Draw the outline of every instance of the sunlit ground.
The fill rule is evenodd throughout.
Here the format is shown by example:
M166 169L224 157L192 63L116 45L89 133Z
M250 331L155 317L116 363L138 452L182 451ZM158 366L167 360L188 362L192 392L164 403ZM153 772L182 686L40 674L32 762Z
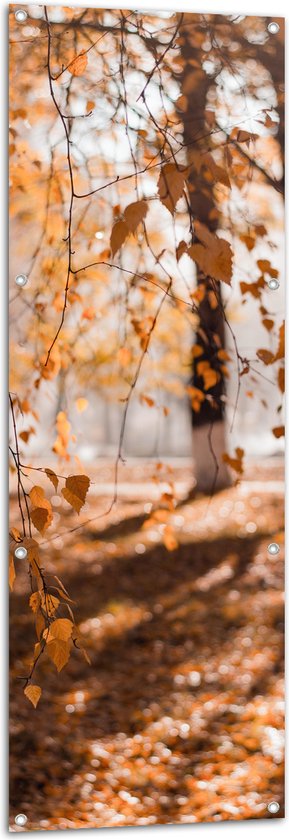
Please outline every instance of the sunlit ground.
M96 519L79 531L64 535L64 531L108 509L112 490L112 465L103 463L94 467L96 484L90 494L90 503L77 519L62 501L61 518L55 525L62 534L46 545L44 566L61 577L75 602L75 615L92 663L90 667L76 650L60 676L48 658L39 663L38 678L44 693L35 712L27 701L17 678L25 673L33 645L33 624L27 608L28 582L19 568L11 612L12 684L11 719L11 827L18 812L27 814L29 830L49 830L71 828L272 818L266 808L273 799L280 803L279 817L283 815L283 769L282 764L283 708L282 658L283 634L283 558L282 543L283 491L281 466L273 459L260 466L252 464L240 485L209 499L183 500L190 485L191 468L186 460L172 470L179 500L169 519L177 547L170 551L163 545L163 523L147 524L155 492L151 466L140 462L120 473L120 500L107 517ZM269 556L267 546L273 539L282 546L278 556Z

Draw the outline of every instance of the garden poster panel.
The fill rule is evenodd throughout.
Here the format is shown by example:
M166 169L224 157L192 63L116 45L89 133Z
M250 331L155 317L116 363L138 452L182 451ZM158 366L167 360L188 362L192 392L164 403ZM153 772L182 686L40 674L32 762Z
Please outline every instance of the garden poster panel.
M11 591L10 824L12 832L272 819L283 817L283 630L284 270L284 19L258 16L209 14L161 11L34 5L9 6L10 76L10 536L9 586Z

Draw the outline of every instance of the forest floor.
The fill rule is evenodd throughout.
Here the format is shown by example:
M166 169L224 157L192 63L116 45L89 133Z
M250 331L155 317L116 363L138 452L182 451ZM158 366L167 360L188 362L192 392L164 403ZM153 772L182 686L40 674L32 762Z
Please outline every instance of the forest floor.
M169 520L176 546L170 551L163 543L164 525L154 521L146 527L155 485L147 469L141 464L120 480L120 500L110 513L69 534L69 529L104 510L111 491L111 466L102 466L103 491L92 493L89 506L77 521L63 500L60 534L46 546L43 567L59 576L75 602L74 612L92 665L75 650L61 675L47 658L40 660L37 679L44 692L35 711L24 696L19 678L26 672L34 642L34 627L28 604L29 587L26 573L18 568L15 589L11 599L11 744L10 748L11 830L22 831L14 825L15 814L22 812L29 818L25 830L50 830L72 828L180 823L269 818L268 803L275 799L280 805L278 817L283 815L283 777L282 754L283 712L282 654L283 642L283 474L275 459L259 467L253 464L239 484L208 499L182 500L191 476L189 466L173 468L173 478L179 491L179 501ZM274 540L282 545L278 556L269 556L266 546Z

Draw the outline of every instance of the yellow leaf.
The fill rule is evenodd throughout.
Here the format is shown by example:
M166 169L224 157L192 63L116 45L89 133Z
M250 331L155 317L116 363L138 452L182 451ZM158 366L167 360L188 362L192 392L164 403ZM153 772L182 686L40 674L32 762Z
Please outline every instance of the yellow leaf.
M115 223L112 229L110 241L111 251L113 257L119 250L123 244L130 232L126 222L120 220Z
M178 168L174 163L167 163L162 167L158 183L158 192L161 203L173 214L175 207L183 192L185 183L185 172L183 167Z
M67 663L69 659L70 653L70 649L71 645L70 641L66 641L61 639L52 639L46 646L47 653L50 658L54 663L59 673Z
M49 479L52 483L54 487L54 488L57 492L58 484L58 478L54 471L53 472L50 468L46 468L45 471L46 474Z
M11 592L13 589L14 583L16 575L15 571L14 558L12 554L10 552L9 557L9 585Z
M124 216L125 222L128 228L131 233L135 233L136 230L139 224L143 221L147 214L148 210L148 206L146 201L140 200L141 201L134 202L127 206L124 212Z
M28 684L24 690L24 692L25 696L29 699L33 706L36 708L38 703L41 696L42 691L40 686L36 685Z
M77 475L75 476L70 476L66 479L65 486L62 490L62 494L68 503L79 513L81 509L85 503L87 492L89 488L90 484L89 478L85 475Z
M87 399L85 398L81 398L81 397L76 400L76 406L79 413L81 413L85 411L87 409L88 405L89 404Z
M70 63L67 68L72 75L77 76L81 76L86 69L88 61L85 53L81 52L80 54L73 59Z

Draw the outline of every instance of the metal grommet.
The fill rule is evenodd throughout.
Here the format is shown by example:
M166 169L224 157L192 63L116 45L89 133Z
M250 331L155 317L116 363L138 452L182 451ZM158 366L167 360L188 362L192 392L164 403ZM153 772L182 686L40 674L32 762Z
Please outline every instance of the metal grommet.
M27 276L23 274L20 274L15 277L15 282L18 286L22 288L23 287L27 284L28 280L28 278Z
M276 801L272 801L268 804L267 809L271 814L277 814L280 809L280 806L278 802Z
M271 35L272 34L277 34L279 31L280 27L278 23L273 21L271 22L270 22L267 28Z
M280 550L280 546L276 543L269 544L267 551L268 549L269 554L273 555L277 555L278 554Z
M27 550L24 546L20 546L15 549L14 554L17 559L22 560L26 559L28 554Z
M268 281L267 280L267 284L271 291L272 290L276 290L279 288L280 284L278 280L273 278Z
M28 15L28 13L23 9L18 9L15 13L15 17L17 21L21 23L23 22L27 19Z
M21 813L16 816L14 822L15 820L16 825L23 826L27 823L28 819L26 815L22 813Z

